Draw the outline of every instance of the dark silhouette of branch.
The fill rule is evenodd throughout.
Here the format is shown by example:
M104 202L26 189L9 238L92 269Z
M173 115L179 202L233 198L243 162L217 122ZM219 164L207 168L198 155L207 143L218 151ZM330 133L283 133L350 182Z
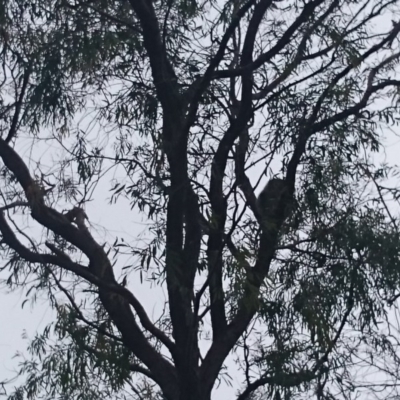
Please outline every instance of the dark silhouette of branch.
M188 90L188 93L193 93L190 99L189 109L186 120L186 126L190 127L196 114L201 96L207 88L212 79L216 69L222 60L228 43L237 27L238 27L242 19L250 9L257 2L254 0L249 0L237 11L221 39L219 47L215 55L210 62L204 75L196 80ZM261 2L267 9L273 2L272 0L265 0Z
M160 354L152 347L139 327L130 308L131 303L144 327L150 331L175 355L175 346L165 334L153 325L148 318L142 306L131 292L116 282L112 268L104 249L93 238L87 229L79 229L72 224L60 213L44 204L43 194L37 184L31 177L28 169L20 157L4 140L0 139L0 156L6 166L13 174L25 191L31 210L32 217L40 223L77 247L89 258L89 269L71 261L67 256L50 243L45 243L57 255L38 254L30 251L19 242L8 226L3 216L0 220L0 229L3 234L3 241L8 240L7 244L16 251L21 257L30 262L47 263L57 265L82 277L99 287L99 296L109 315L120 331L125 344L129 347L140 360L153 371L158 383L171 395L176 392L175 371L173 366Z
M210 229L207 252L210 276L209 280L211 311L211 316L214 338L217 338L225 332L226 328L225 303L224 298L222 278L222 268L223 264L222 255L222 251L224 244L224 229L226 218L226 202L223 191L223 181L229 153L232 149L235 140L246 127L249 121L252 117L252 104L251 100L252 92L252 79L251 72L246 74L242 78L242 100L236 117L231 123L230 127L224 135L220 142L213 161L210 184L209 196L213 214L212 216L213 224ZM244 41L241 61L241 65L247 65L252 59L255 38L260 24L265 13L271 5L271 1L265 0L257 4L249 24Z
M293 59L280 75L273 81L263 89L259 92L253 95L253 100L259 100L263 98L272 91L276 88L291 75L294 70L299 66L304 59L304 53L307 47L307 43L311 36L320 25L324 22L326 18L330 16L335 9L339 4L339 0L333 2L327 9L306 31L299 45L296 53Z
M132 8L135 12L140 22L143 34L144 45L147 51L149 58L155 85L159 98L167 117L171 119L171 122L178 121L182 110L179 106L180 100L178 84L176 75L167 57L165 49L162 42L161 34L156 14L152 2L143 0L128 0Z
M157 384L157 381L152 373L147 369L135 363L133 363L129 365L129 369L130 371L140 373L156 382ZM92 354L101 359L104 356L101 351L100 351L85 344L81 344L81 345L88 353Z
M352 278L349 290L349 294L347 300L347 308L345 313L343 316L339 327L334 338L330 342L328 347L324 354L319 358L311 370L304 370L294 373L284 373L273 376L264 376L250 383L242 393L238 396L236 400L245 400L257 389L267 384L280 386L283 387L293 387L313 380L318 377L318 372L323 365L328 361L328 357L335 347L340 337L347 322L347 320L354 306L354 290L356 269L353 269Z
M275 385L288 388L296 386L313 380L318 376L310 371L301 371L294 374L283 373L279 375L269 376L265 376L254 381L249 384L246 388L235 400L247 400L252 393L259 388L267 384Z
M83 314L79 307L76 303L73 297L65 287L61 283L51 268L48 268L49 273L51 274L56 284L60 291L62 291L69 301L72 307L75 311L77 315L77 318L104 336L109 338L116 342L123 343L122 339L110 333L97 324L94 323L86 318Z
M4 142L8 143L15 137L20 120L20 116L24 99L29 82L29 80L32 70L30 64L26 69L24 73L23 82L22 80L22 85L18 99L15 105L15 110L10 128L6 138Z
M0 211L4 211L10 209L20 207L29 207L29 203L24 201L15 201L15 202L8 204L2 207L0 207Z
M217 71L213 74L212 79L216 79L227 78L236 76L240 76L246 73L252 72L276 56L290 41L293 36L297 31L310 17L318 6L324 3L324 0L315 0L306 4L298 17L285 32L275 45L268 51L262 54L255 60L241 65L240 68L232 70L225 70Z
M356 63L347 67L333 79L318 100L310 117L305 123L300 133L297 144L287 168L287 180L294 183L297 168L304 153L308 139L314 134L327 128L338 121L342 121L353 115L357 115L362 109L366 107L371 96L375 93L389 86L400 87L400 81L396 80L383 80L374 86L374 79L381 68L396 59L400 58L400 52L392 55L384 60L375 67L371 69L367 81L367 86L360 101L353 106L316 123L322 105L328 94L336 84L360 63L379 50L387 43L399 34L400 30L400 22L394 26L392 31L387 37L360 56Z
M277 233L282 222L285 204L281 201L278 221L275 229L262 233L256 264L248 277L248 288L240 302L238 312L221 337L214 340L201 368L205 381L213 382L218 373L221 364L256 312L258 307L257 299L260 287L269 269L269 266L274 255L277 241ZM396 53L383 61L376 67L371 70L368 79L367 87L361 100L352 107L312 125L302 131L297 145L288 166L286 178L292 194L294 190L294 182L298 164L303 153L308 139L312 134L326 128L335 122L343 120L352 115L356 115L359 111L367 106L368 101L372 94L389 86L400 86L400 82L395 80L386 80L374 85L373 81L376 75L383 66L398 58L400 54ZM396 37L400 29L400 24L396 24L389 35L379 43L373 46L360 57L360 62L381 48ZM353 65L348 67L334 79L330 87L332 87L355 66ZM316 108L320 107L321 101L317 103ZM312 118L316 118L316 112Z
M167 210L166 255L167 284L176 348L177 364L182 370L193 371L193 378L196 374L198 359L195 352L191 351L197 346L197 335L194 331L196 327L191 304L191 296L182 293L193 291L193 280L197 265L193 261L198 251L201 237L199 223L189 210L195 209L194 200L190 195L190 185L187 173L187 148L186 137L182 134L183 98L179 93L179 89L177 77L167 57L153 3L143 0L129 0L142 26L144 45L148 54L154 82L163 110L163 114L166 122L163 127L164 147L170 165L171 183L169 200ZM188 220L187 231L187 242L183 243L183 232L184 218ZM190 258L190 269L184 263ZM190 381L186 389L190 390Z

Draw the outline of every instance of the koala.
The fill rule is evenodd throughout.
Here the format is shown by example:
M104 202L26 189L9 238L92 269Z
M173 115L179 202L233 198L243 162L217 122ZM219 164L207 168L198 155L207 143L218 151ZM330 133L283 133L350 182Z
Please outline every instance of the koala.
M84 229L86 228L85 223L85 219L89 219L84 211L84 210L78 207L74 207L74 208L64 214L64 215L71 223L75 223L78 227L80 229Z
M268 221L274 223L279 217L278 213L281 202L285 202L284 221L290 216L293 204L293 199L286 181L282 179L274 178L269 181L259 195L257 199L257 207L258 211L261 216L263 221Z

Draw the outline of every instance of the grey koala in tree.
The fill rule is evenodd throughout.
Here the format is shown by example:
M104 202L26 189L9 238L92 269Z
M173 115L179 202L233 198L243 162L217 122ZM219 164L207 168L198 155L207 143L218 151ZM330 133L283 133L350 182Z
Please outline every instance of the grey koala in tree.
M285 202L284 219L285 220L289 217L293 209L293 197L290 192L290 190L286 181L278 178L272 178L266 185L257 198L257 208L259 213L264 221L274 222L278 217L278 212L281 202Z
M79 207L74 207L74 208L63 214L71 223L75 223L78 227L80 229L86 229L85 220L88 219L88 218L84 210Z

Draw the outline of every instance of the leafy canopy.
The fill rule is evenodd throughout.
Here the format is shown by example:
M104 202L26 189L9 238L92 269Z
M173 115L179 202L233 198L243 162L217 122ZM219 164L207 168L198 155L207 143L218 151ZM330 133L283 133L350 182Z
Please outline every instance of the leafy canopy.
M397 396L399 335L396 324L400 278L400 237L398 213L397 168L382 160L386 135L398 126L399 114L397 69L400 53L398 0L233 0L229 1L163 0L0 0L1 73L0 108L1 207L0 224L3 287L26 290L27 300L46 298L58 317L29 342L29 357L21 359L18 386L6 386L8 399L128 399L208 400L221 381L234 385L237 400L310 398L323 399L388 398ZM147 283L147 301L153 301L157 311L152 317L138 298L141 284ZM97 212L112 217L103 231L91 217ZM123 214L124 226L113 226L113 219ZM164 290L165 300L151 294Z

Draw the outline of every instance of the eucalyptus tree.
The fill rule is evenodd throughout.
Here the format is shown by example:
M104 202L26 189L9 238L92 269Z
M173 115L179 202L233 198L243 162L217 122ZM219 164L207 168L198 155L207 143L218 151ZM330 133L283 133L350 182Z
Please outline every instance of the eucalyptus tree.
M225 394L214 392L221 380L235 382L236 399L355 398L361 395L388 398L397 394L398 363L396 319L400 277L400 239L397 212L396 167L383 161L386 135L394 135L399 116L397 68L399 56L400 6L397 0L203 0L1 0L1 122L0 157L2 161L0 223L3 285L12 289L24 288L29 299L46 298L58 317L32 340L28 348L31 355L20 364L20 385L9 395L10 399L164 398L170 400L208 400ZM151 318L138 297L139 277L165 289L166 298L157 317ZM112 233L121 227L106 225L108 239L103 242L90 218L97 206L104 214L123 213L127 230L137 238ZM133 215L146 221L145 232L138 232ZM110 201L101 198L99 188L109 187ZM51 159L39 156L43 148L51 149Z

